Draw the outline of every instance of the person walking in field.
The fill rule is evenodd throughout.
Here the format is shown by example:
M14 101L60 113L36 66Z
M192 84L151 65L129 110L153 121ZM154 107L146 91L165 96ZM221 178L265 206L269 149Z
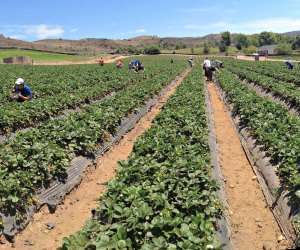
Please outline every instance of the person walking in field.
M102 57L98 60L96 60L99 64L100 66L104 66L104 59Z
M15 101L19 102L30 101L33 97L33 95L31 89L25 83L24 79L20 78L18 78L15 83L15 85L11 93L10 98Z
M210 70L211 66L212 68L211 61L207 58L209 57L206 57L202 65L203 71L204 69L204 74L206 78L207 81L209 81L208 79L212 77L210 74L211 73Z
M211 62L208 58L207 56L204 61L202 67L203 65L203 69L206 68L210 68L211 66Z

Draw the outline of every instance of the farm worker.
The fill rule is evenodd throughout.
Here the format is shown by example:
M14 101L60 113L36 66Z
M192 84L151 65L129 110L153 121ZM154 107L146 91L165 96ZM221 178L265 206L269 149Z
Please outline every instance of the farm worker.
M138 62L140 61L135 59L131 61L131 63L134 67L134 68L138 66Z
M211 61L207 58L209 57L206 57L202 65L202 67L204 70L204 74L207 80L208 80L209 75L210 75L209 69L211 68Z
M145 70L144 66L142 62L138 60L137 66L137 70L140 71L144 71Z
M131 69L129 70L134 69L134 66L131 61L128 65L128 69Z
M215 60L216 68L218 69L222 68L222 65L223 67L222 61L219 60Z
M194 66L193 65L193 60L191 56L190 59L188 61L190 67Z
M117 64L117 68L120 69L123 67L123 63L122 60L119 60Z
M104 65L104 61L102 57L98 60L95 60L100 64L98 65L102 66Z
M291 61L286 61L288 60L285 61L286 67L287 69L291 69L292 71L293 67L293 63L292 65Z
M15 83L15 85L11 94L11 99L12 99L18 102L22 102L31 100L33 96L32 93L31 89L26 85L24 79L20 78L18 78Z
M206 72L207 81L212 81L213 76L216 71L219 72L218 68L214 67L210 67Z
M211 66L211 62L208 58L207 56L204 61L202 67L203 65L203 69L208 68L212 67Z

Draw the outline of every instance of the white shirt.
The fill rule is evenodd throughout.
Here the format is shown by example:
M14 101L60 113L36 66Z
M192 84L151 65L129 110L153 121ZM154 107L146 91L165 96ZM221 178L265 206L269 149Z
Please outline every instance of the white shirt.
M203 63L204 65L204 67L211 67L211 61L207 59L203 61L205 62Z

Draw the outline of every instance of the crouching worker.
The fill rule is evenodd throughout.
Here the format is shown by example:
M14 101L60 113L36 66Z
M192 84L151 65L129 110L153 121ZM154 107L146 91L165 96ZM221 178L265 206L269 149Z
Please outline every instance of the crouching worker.
M15 85L11 93L10 98L15 101L19 102L30 101L32 98L33 97L31 89L27 86L22 78L18 78L15 83Z
M137 66L137 71L144 71L145 70L144 65L141 61L138 61Z
M221 61L217 60L215 60L216 68L219 69L223 67L223 63Z
M285 62L286 68L292 70L294 66L291 61L287 61L287 59Z
M119 69L123 68L123 64L122 60L119 60L116 66L117 66L118 70Z

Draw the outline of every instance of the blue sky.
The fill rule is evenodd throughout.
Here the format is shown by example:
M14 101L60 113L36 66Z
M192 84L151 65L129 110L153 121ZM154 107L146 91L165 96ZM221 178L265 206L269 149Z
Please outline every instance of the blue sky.
M300 0L250 0L243 1L231 0L227 1L223 0L206 1L200 0L152 0L136 1L114 0L0 0L1 5L0 14L0 33L7 37L30 41L52 38L74 39L91 38L125 39L143 35L155 35L161 37L194 37L226 31L248 34L259 33L263 31L283 32L300 30Z

